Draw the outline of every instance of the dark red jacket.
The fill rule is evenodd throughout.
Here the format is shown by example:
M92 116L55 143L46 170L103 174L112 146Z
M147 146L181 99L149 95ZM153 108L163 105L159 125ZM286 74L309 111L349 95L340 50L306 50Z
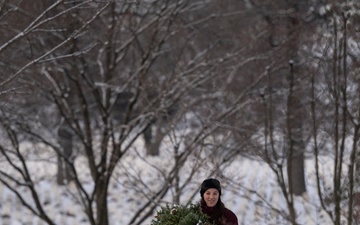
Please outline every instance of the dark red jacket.
M217 223L216 225L238 225L238 220L236 215L230 210L226 208L224 209L223 218L223 219L226 220L221 223ZM218 208L214 207L208 207L205 205L201 204L202 212L207 215L212 219L214 220L217 214L219 214Z

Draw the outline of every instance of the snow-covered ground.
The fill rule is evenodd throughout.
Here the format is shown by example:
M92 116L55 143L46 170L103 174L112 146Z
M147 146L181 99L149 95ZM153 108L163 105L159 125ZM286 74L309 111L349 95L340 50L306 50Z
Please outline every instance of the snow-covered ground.
M280 214L288 212L285 200L277 183L274 174L265 163L238 156L232 163L223 168L222 173L230 180L221 180L223 188L222 199L227 207L234 211L238 218L241 225L271 225L288 224ZM56 161L54 155L46 160L29 161L28 165L38 182L38 188L42 202L52 218L60 225L81 225L89 224L78 204L74 203L74 199L71 193L76 193L75 188L71 185L64 187L56 185ZM139 175L143 179L150 182L158 179L158 174L153 172L151 167L139 156L139 152L134 151L122 160L123 167L119 167L115 174L119 178L112 183L109 192L109 204L111 225L127 225L134 212L141 207L142 199L135 190L127 189L127 185L121 177L125 172ZM327 215L319 206L316 190L314 170L314 164L313 160L306 160L306 174L307 192L304 196L296 198L296 208L298 215L298 223L306 225L331 224ZM40 225L45 224L38 218L32 215L21 203L12 192L0 183L0 225ZM330 187L332 180L332 159L328 157L320 157L321 173L323 178L322 182ZM152 157L146 158L151 163L165 168L170 161L171 154L163 153L161 157ZM79 156L76 161L77 168L81 171L81 179L85 182L90 180L90 175L86 168L86 160ZM200 182L207 177L203 177L195 182L182 197L185 198L197 192ZM140 141L138 146L134 149L141 150L142 143ZM150 224L150 219L142 224ZM194 200L199 200L198 193ZM90 181L88 187L91 188Z

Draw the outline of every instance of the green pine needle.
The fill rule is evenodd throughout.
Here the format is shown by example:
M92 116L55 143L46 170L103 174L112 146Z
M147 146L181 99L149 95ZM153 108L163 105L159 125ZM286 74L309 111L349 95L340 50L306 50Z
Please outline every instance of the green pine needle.
M152 220L151 225L212 225L209 221L209 217L202 213L201 209L200 204L189 204L188 206L178 205L171 205L173 206L166 205L166 207L162 207L157 213L154 219Z

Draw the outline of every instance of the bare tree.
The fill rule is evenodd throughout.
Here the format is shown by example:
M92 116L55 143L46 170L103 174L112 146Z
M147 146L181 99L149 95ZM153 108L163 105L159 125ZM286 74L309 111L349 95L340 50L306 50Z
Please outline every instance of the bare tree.
M354 46L353 41L358 39L358 35L353 30L357 28L354 24L359 15L351 13L360 6L351 3L345 4L334 3L329 4L323 15L333 19L330 32L331 34L328 47L324 48L324 54L322 59L318 58L321 71L324 71L324 78L321 82L327 83L328 86L326 95L331 100L330 104L324 105L320 104L325 98L321 95L317 94L318 92L316 85L312 85L313 95L313 100L312 109L314 140L316 140L314 148L316 159L318 159L319 152L319 140L318 136L320 128L324 126L334 147L334 152L329 153L334 155L334 175L332 189L332 193L326 193L322 192L322 184L318 182L318 191L322 207L325 208L335 224L341 224L344 217L348 224L358 224L357 211L353 209L358 207L356 197L356 184L355 180L357 176L355 168L356 162L356 152L358 152L358 145L359 139L358 132L359 126L357 120L359 114L357 104L359 97L356 92L350 91L354 87L356 91L358 87L358 81L350 74L354 74L357 69L357 60L354 60L353 56L355 48L350 50L349 46ZM324 107L331 109L328 113L324 114L328 120L333 121L333 126L327 127L323 125L325 122L318 116L319 112ZM330 196L331 202L335 204L333 210L327 203L328 198L325 196ZM319 80L313 77L313 83ZM316 167L317 171L319 166L317 161ZM343 215L343 211L347 212L346 216ZM343 174L348 174L345 179ZM351 139L352 145L348 144ZM349 165L348 169L345 165Z
M280 0L276 6L272 3L264 4L251 1L253 4L248 5L250 9L259 9L268 25L269 42L272 48L278 49L274 54L278 59L270 62L267 67L268 80L258 92L258 99L262 98L262 106L256 101L252 108L254 112L263 111L264 130L265 142L263 147L253 144L255 149L263 148L265 152L256 151L267 161L274 172L288 204L289 214L288 220L293 224L297 224L294 194L300 195L306 192L304 172L304 162L306 155L306 149L308 145L310 125L308 108L313 101L308 101L309 97L307 90L311 83L307 74L314 73L314 77L321 74L321 68L315 71L311 69L313 62L308 57L314 57L313 55L304 57L304 52L313 48L308 46L323 46L323 42L318 43L307 35L315 31L315 28L323 30L324 23L316 18L332 18L323 14L324 8L338 13L338 18L344 19L334 19L339 27L347 27L347 20L351 17L341 17L341 13L348 16L352 15L350 8L357 7L356 4L350 3L346 4L336 3L322 6L317 2L312 3L320 11L313 11L309 4L304 2L300 4ZM335 82L339 88L337 97L338 107L333 108L338 116L335 118L331 117L337 126L337 132L331 132L335 144L334 169L335 179L334 177L333 195L339 197L330 200L336 205L335 209L331 209L327 204L326 208L330 214L335 213L333 218L334 224L340 224L341 210L348 212L348 221L350 225L353 211L350 207L346 209L341 206L347 197L346 181L343 180L344 164L354 165L352 161L347 161L346 144L346 138L352 138L357 144L357 129L353 119L351 122L355 126L350 129L349 118L342 113L349 110L343 105L349 105L349 93L344 90L353 85L348 75L349 61L353 54L348 53L346 38L348 34L345 29L333 32L337 44L331 45L326 42L325 49L331 49L334 55L333 60L324 62L323 67L333 65L333 73L337 78L333 77L324 79L314 78L318 83L314 84L313 88L323 91L320 87L325 83ZM317 131L315 136L320 134L321 124L329 125L325 111L329 110L329 105L319 107L322 103L318 102L319 108L314 114L317 122L312 122L313 130ZM332 93L338 88L331 87L326 89ZM322 146L317 146L315 151L317 156ZM357 151L354 143L352 150L353 154ZM326 194L322 193L320 198L325 198ZM317 177L320 186L321 177ZM350 172L355 169L351 165ZM351 96L352 102L356 97ZM324 140L317 140L318 144ZM353 205L350 199L349 206ZM353 113L351 118L356 118ZM352 131L349 137L349 129ZM286 165L287 170L283 171ZM355 30L355 26L350 28Z
M0 39L1 74L0 85L2 95L1 122L4 141L0 146L3 159L17 174L1 169L0 181L16 194L25 206L48 224L55 224L39 199L35 181L26 164L26 155L20 147L22 141L29 140L33 143L42 143L58 156L58 181L65 184L72 183L77 187L76 199L83 209L90 224L109 225L108 193L112 183L125 179L129 189L137 190L143 200L130 220L129 224L143 224L162 203L190 202L194 196L181 196L201 169L211 162L206 174L226 177L220 170L241 153L255 158L260 155L270 165L285 196L289 212L283 216L293 224L297 224L294 195L302 195L306 190L304 172L305 149L310 138L314 141L315 159L320 153L318 139L321 132L329 133L335 150L334 187L333 192L335 208L327 204L320 182L318 182L321 205L338 225L341 217L342 202L348 200L348 224L352 224L353 197L357 178L358 109L346 103L359 100L346 89L353 81L348 74L356 73L356 69L348 70L349 58L358 63L347 47L349 38L348 30L342 29L342 38L337 39L338 31L334 29L333 51L332 70L328 68L329 61L323 62L324 73L311 70L311 60L306 59L303 46L315 44L308 34L313 33L319 20L312 20L311 3L298 4L287 1L266 2L250 1L181 1L173 0L151 1L43 1L35 4L23 1L3 1L0 12L2 35ZM141 173L131 173L123 159L130 153L135 154L154 169L160 178L152 185L145 183ZM76 157L85 157L91 176L91 190L86 189L75 163ZM354 137L349 166L349 185L344 189L343 166L346 162L345 141L349 136ZM165 169L151 161L151 156L161 156L166 137L166 153L174 156ZM326 106L318 96L323 84L328 84L327 97L332 103ZM33 205L16 189L16 185L24 187L32 193ZM145 143L145 155L133 146L134 142L143 138ZM258 143L251 139L260 132L264 132L265 142ZM351 19L344 14L340 27L345 27ZM324 75L323 79L316 80L318 74ZM334 77L324 76L331 71ZM344 190L350 194L344 199ZM332 120L331 126L324 118ZM186 177L179 175L186 170ZM171 192L171 200L165 198Z
M59 170L58 182L74 182L78 192L76 196L90 224L109 225L108 204L107 199L114 172L125 155L134 150L132 145L145 131L154 130L147 143L148 154L157 156L163 137L178 130L187 113L195 113L197 122L201 124L192 135L184 133L184 137L189 137L185 149L178 149L184 138L173 139L175 163L165 171L161 171L162 177L156 191L145 187L147 199L129 223L140 224L152 214L173 184L176 188L174 201L179 202L181 192L190 181L201 164L197 163L184 181L180 181L179 173L193 152L202 150L202 146L208 136L218 130L219 124L211 121L221 122L237 112L240 104L230 105L225 108L211 111L206 103L215 101L219 97L211 91L216 87L213 79L221 80L219 72L232 65L231 60L238 55L237 50L219 54L220 46L213 44L213 39L202 40L205 34L202 26L222 17L195 14L207 6L205 1L149 1L133 2L111 1L107 2L81 1L68 2L62 1L42 1L35 5L25 2L5 5L3 29L5 34L1 41L0 52L4 67L0 88L19 84L28 94L23 96L19 89L2 116L3 131L8 133L9 144L1 146L2 154L10 166L19 172L19 176L12 176L8 171L1 171L0 181L14 192L26 207L48 224L55 224L39 199L33 176L29 172L19 145L22 139L42 143L58 155L58 168L66 168L65 173L67 178L63 179ZM86 157L93 187L90 191L85 188L74 162L75 154ZM21 185L33 193L34 206L16 189L16 185ZM140 190L144 185L140 176L134 185ZM245 93L235 99L235 103L243 101ZM18 26L10 25L18 19ZM78 152L72 151L75 145ZM216 42L222 38L216 37Z

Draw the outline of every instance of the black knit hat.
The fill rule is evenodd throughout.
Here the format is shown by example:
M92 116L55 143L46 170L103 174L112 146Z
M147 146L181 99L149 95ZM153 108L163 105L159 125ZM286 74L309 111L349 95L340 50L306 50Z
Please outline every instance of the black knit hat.
M219 191L219 195L221 195L221 187L220 182L216 179L210 178L205 180L204 180L201 185L201 187L200 194L202 198L203 196L203 195L206 191L207 190L211 188L214 188L218 190Z

